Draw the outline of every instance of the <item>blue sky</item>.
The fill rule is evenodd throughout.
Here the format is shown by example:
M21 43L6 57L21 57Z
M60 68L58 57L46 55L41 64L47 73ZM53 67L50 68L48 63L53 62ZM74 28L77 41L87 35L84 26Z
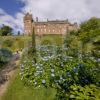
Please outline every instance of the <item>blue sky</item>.
M42 21L47 19L48 18L49 20L60 19L69 19L69 20L71 23L76 22L80 23L84 21L89 19L90 18L95 16L96 17L100 18L100 0L0 0L0 27L3 24L11 26L16 32L19 31L23 32L23 18L25 13L28 12L32 13L33 14L33 18L39 17L39 21L40 20Z
M1 8L5 11L7 11L5 12L13 16L18 12L20 12L22 7L24 7L24 3L21 2L16 0L0 0L0 8Z

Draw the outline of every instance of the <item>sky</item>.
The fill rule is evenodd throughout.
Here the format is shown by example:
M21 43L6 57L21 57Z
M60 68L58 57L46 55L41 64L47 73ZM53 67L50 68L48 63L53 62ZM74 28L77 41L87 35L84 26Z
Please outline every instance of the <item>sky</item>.
M48 18L49 20L60 19L69 19L69 21L73 23L75 22L80 23L86 20L87 20L92 17L96 17L100 18L100 0L0 0L0 26L2 26L2 24L8 25L12 27L16 32L19 31L23 32L23 18L25 14L25 13L29 12L33 14L33 16L34 20L37 16L38 17L40 21L46 20Z

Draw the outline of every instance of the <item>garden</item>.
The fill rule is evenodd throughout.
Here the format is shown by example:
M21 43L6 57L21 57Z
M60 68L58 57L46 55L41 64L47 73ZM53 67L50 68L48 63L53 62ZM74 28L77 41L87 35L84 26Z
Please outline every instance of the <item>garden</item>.
M73 31L69 32L64 36L53 36L55 37L50 36L36 37L35 35L34 28L33 31L32 37L29 38L25 44L23 48L23 52L20 60L20 71L18 68L15 75L16 75L10 84L6 93L4 96L4 100L33 100L34 97L34 100L100 100L100 50L99 52L100 46L100 20L97 18L91 18L91 19L81 24L79 29L77 31Z
M23 56L20 67L21 71L20 76L21 74L21 79L25 85L30 86L31 86L38 89L42 87L46 88L46 89L50 88L54 88L56 91L55 98L53 99L58 100L99 100L100 98L100 92L99 94L100 88L100 77L99 79L100 73L100 66L99 61L100 63L99 53L100 55L99 48L99 42L100 42L98 37L100 33L100 24L96 18L93 18L88 21L80 25L81 28L77 31L73 31L66 35L66 37L64 41L60 46L55 43L53 45L49 44L45 45L37 45L35 44L35 40L34 29L32 38L34 43L31 44L33 44L31 48L27 48L24 52L22 58Z

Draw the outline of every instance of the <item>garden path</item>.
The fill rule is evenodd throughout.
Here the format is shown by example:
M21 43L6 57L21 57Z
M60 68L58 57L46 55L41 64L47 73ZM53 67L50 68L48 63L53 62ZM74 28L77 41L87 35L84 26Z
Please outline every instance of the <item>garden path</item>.
M1 74L0 78L4 80L3 81L0 85L0 97L2 97L4 93L5 93L9 83L13 76L15 72L18 65L18 64L20 57L21 53L17 54L13 54L13 56L11 60L6 66L5 68L0 71L0 76Z

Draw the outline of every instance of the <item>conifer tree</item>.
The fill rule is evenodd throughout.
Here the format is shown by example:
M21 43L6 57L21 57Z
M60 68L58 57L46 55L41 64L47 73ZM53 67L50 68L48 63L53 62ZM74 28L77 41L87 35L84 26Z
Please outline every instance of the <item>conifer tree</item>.
M36 63L36 47L35 34L35 30L33 26L32 35L32 50L34 62Z

